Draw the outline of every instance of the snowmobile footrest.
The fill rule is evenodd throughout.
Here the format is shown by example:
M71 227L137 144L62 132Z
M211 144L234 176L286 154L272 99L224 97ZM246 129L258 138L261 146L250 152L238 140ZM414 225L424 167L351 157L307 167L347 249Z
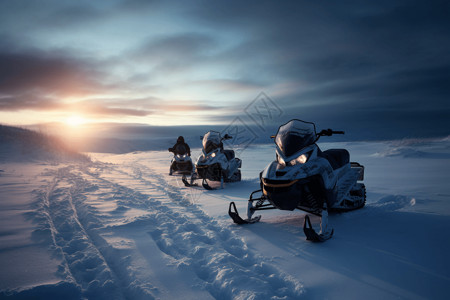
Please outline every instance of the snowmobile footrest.
M303 230L304 232L307 240L314 242L323 242L326 240L331 238L334 232L334 229L329 232L325 234L317 234L315 230L312 227L310 219L308 215L305 215Z
M228 214L233 219L234 223L241 225L244 224L250 224L258 222L260 220L261 216L258 216L251 219L242 219L238 213L236 206L234 202L230 202Z

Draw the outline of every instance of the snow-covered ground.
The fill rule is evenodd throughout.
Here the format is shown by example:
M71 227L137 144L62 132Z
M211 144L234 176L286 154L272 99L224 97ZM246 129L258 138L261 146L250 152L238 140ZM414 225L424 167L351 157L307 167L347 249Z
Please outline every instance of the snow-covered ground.
M165 151L139 152L119 155L109 154L90 154L94 162L58 164L38 163L0 163L0 298L22 299L29 298L56 299L351 299L447 299L450 282L450 186L450 142L449 138L438 140L407 140L385 143L368 142L329 144L320 144L322 149L341 147L349 149L352 161L357 161L366 166L367 205L362 210L329 216L335 231L334 237L325 243L317 244L306 241L302 229L305 212L263 211L261 222L242 226L234 225L227 214L229 201L235 201L241 214L245 215L248 196L258 185L258 173L275 157L273 145L257 145L238 152L243 161L243 182L226 184L223 190L206 191L201 188L185 188L179 176L168 176L171 154ZM197 157L200 151L196 148L192 157ZM313 216L312 221L317 225L318 219Z

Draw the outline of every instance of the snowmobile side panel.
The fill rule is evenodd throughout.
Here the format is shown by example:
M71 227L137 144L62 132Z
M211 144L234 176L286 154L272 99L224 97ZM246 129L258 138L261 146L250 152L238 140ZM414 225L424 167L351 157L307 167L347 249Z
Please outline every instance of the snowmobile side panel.
M351 168L354 169L358 170L359 176L357 180L359 181L363 181L364 179L364 173L365 167L362 165L356 162L351 162Z
M352 190L351 189L348 195L347 195L345 199L338 204L330 208L330 211L337 212L345 212L354 210L359 209L365 206L366 198L366 190L365 185L361 183L357 183Z
M350 190L352 190L355 185L360 174L359 175L359 170L353 168L349 168L347 172L340 177L337 183L338 189L337 200L340 205L344 199L347 199L349 194Z

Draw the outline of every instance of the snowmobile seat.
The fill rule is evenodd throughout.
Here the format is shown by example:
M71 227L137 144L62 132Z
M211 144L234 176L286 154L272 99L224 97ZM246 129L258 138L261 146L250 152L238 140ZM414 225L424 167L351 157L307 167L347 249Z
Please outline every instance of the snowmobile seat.
M223 152L227 158L228 162L229 161L235 158L235 154L233 150L223 150Z
M319 156L326 158L329 162L333 170L337 169L349 163L350 159L350 155L348 151L345 149L330 149L319 153Z

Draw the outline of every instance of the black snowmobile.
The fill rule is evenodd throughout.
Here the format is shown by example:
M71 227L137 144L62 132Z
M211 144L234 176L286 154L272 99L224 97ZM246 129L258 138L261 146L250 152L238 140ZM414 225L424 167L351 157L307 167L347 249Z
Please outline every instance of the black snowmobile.
M191 176L191 181L192 181L194 170L194 165L190 156L190 149L188 144L186 144L183 137L179 136L176 143L173 147L169 148L168 151L173 153L174 155L172 159L169 171L169 175L180 174L184 177L182 177L183 182L187 180L186 176L188 175Z
M332 237L334 230L328 226L328 212L336 211L340 212L353 210L364 207L366 199L366 189L362 182L364 175L364 167L358 163L350 161L349 152L345 149L331 149L322 152L316 143L321 136L330 136L334 134L344 134L344 131L323 130L317 133L314 123L294 119L279 127L277 134L273 136L276 146L276 160L270 163L260 174L260 189L252 193L248 202L247 219L242 219L238 214L235 203L231 202L229 206L229 215L236 224L246 224L258 222L262 216L253 217L254 211L271 209L290 210L299 209L317 216L321 217L321 231L317 234L311 224L309 216L305 216L303 229L307 239L316 242L321 242Z

